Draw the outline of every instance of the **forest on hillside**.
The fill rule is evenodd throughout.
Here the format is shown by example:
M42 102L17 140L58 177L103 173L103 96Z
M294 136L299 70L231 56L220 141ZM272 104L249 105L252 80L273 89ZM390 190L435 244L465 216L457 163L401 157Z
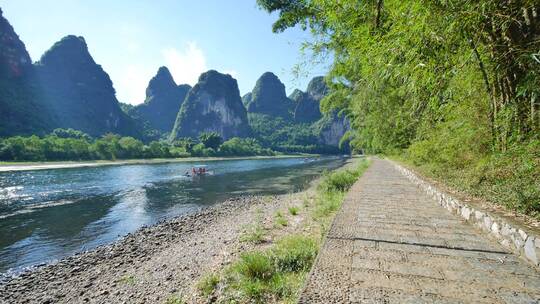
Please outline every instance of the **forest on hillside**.
M347 118L332 111L323 115L320 110L320 101L328 91L323 77L313 77L305 91L297 89L288 97L285 86L276 75L268 71L261 75L252 91L241 96L237 80L230 75L213 70L203 72L194 86L176 83L167 67L161 66L148 84L144 101L135 105L122 103L118 100L112 80L100 64L94 60L84 36L67 35L56 42L37 61L33 61L23 41L14 28L4 16L0 7L0 160L13 161L35 161L142 158L195 156L267 155L277 151L285 153L311 153L340 154L349 152L348 143L339 141L350 126ZM223 146L207 146L201 138L206 134L217 133L223 142ZM267 122L273 125L268 129Z
M273 26L273 32L281 32L291 27L300 26L314 35L315 39L305 43L304 47L321 56L333 56L335 62L326 78L332 92L321 102L324 110L338 110L344 112L351 121L352 130L347 134L354 149L393 156L417 167L421 172L444 181L455 188L502 205L516 211L540 217L540 2L533 0L481 0L477 1L455 0L415 0L411 1L385 0L358 1L354 0L286 0L282 1L258 0L258 5L269 12L277 12L280 16Z

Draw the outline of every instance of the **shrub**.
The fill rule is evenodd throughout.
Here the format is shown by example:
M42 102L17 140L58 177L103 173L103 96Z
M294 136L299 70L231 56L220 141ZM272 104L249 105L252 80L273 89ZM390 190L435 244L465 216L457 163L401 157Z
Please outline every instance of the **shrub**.
M249 252L241 255L240 260L234 267L236 272L247 278L255 280L268 280L275 274L275 269L272 261L268 255L264 253L258 252Z
M318 252L318 247L316 242L311 238L300 235L292 235L279 240L272 251L272 259L273 259L277 270L283 272L296 272L309 270Z
M326 192L339 191L343 192L349 190L350 188L367 168L369 164L367 160L362 160L356 169L350 170L344 170L336 171L332 173L325 173L323 180L319 186L319 190Z
M319 197L315 200L316 206L314 212L315 218L321 218L326 217L333 213L337 211L341 205L344 197L344 192L333 191L331 192L325 192L321 193Z
M203 147L209 148L215 150L217 150L221 144L222 144L223 140L220 134L216 132L211 132L207 133L200 133L199 138L200 142L205 146Z

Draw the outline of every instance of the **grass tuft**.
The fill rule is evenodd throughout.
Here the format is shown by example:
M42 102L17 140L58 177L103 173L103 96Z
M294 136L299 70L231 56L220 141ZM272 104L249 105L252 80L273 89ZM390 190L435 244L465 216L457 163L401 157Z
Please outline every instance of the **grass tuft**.
M220 281L220 277L217 274L211 273L202 277L198 283L197 284L197 288L204 297L207 297L213 293Z
M186 304L186 302L183 298L182 296L177 295L173 295L166 299L164 303L167 304Z
M276 269L281 272L300 272L309 270L318 252L318 244L312 238L301 235L290 235L278 241L272 250L272 258L274 261Z
M244 230L240 236L240 241L242 242L246 242L255 244L259 244L264 242L265 234L266 236L266 231L261 222L257 221L256 223L249 225L247 225L244 229Z
M288 221L287 220L279 210L278 213L277 211L274 217L275 219L275 225L278 227L284 227L288 225Z
M263 252L249 252L241 255L240 260L234 267L235 271L245 277L252 280L267 280L271 278L275 273L275 269L273 263L271 259L268 255Z
M120 282L124 284L130 285L134 285L136 282L136 280L134 276L130 275L124 275L126 276L122 276L119 281Z
M298 215L299 209L299 208L295 206L292 206L288 208L289 213L294 216Z

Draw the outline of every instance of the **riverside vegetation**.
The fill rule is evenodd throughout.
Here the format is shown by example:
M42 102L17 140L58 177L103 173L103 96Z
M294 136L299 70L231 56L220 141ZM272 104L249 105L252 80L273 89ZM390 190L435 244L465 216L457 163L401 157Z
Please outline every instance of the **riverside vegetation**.
M264 222L263 217L256 217L253 223L246 227L243 233L240 237L240 241L250 243L254 246L250 250L240 253L239 258L217 272L209 273L201 278L197 285L198 291L203 299L221 303L294 303L310 269L316 257L321 244L335 213L341 205L347 191L369 166L369 161L363 159L347 168L324 174L315 189L315 193L310 196L303 192L302 200L291 199L288 206L282 206L283 210L276 211L273 218ZM172 299L181 303L181 297Z
M334 64L326 78L332 92L320 103L323 110L338 110L344 112L351 121L351 131L347 134L353 149L392 156L418 168L421 172L441 180L457 189L527 215L540 218L540 56L540 5L538 1L484 0L415 1L384 0L363 1L349 0L340 1L324 0L279 1L257 0L263 9L280 15L272 28L276 33L298 24L316 37L303 46L318 55L333 54Z
M113 134L107 134L99 138L95 139L80 131L69 129L55 129L52 133L44 137L32 136L26 137L18 136L4 139L0 139L0 160L9 161L51 161L74 160L107 160L130 159L165 158L180 158L194 156L210 157L215 156L271 156L277 154L270 149L262 147L256 139L250 138L239 138L235 137L225 141L216 132L201 133L197 140L186 138L179 139L172 142L164 141L153 141L148 144L132 137L123 137Z

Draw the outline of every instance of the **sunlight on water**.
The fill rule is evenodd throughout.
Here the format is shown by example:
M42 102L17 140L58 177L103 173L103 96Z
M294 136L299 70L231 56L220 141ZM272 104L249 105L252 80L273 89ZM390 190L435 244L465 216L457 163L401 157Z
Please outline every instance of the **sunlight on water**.
M195 163L181 163L62 169L6 173L0 173L0 273L54 260L113 241L145 225L152 225L160 220L188 213L231 197L246 194L280 194L302 189L312 179L326 169L334 168L343 164L344 160L337 158L321 158L314 162L305 162L302 158L283 159L219 161L207 163L216 175L190 179L184 175Z

